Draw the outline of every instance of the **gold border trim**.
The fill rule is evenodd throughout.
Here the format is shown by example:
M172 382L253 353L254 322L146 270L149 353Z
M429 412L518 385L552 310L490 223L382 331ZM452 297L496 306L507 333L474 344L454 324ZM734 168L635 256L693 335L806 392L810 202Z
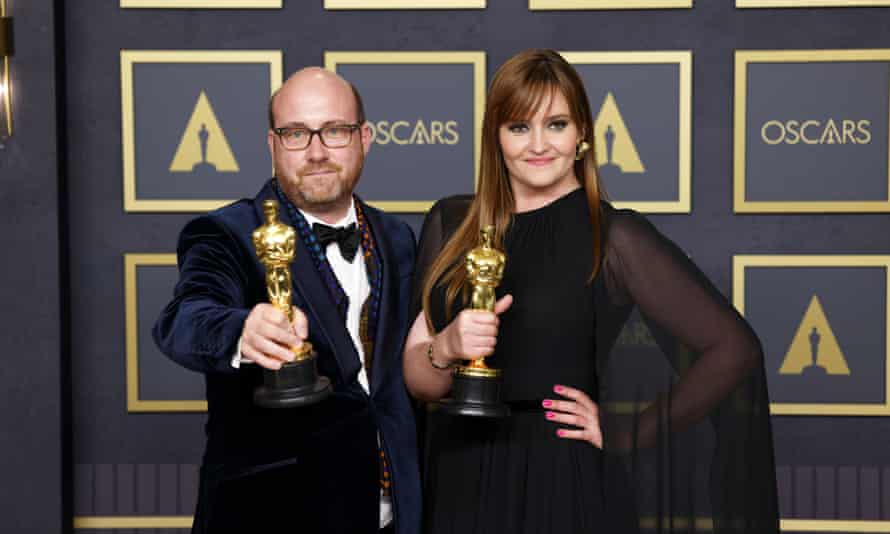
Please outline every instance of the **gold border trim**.
M324 9L329 10L349 9L354 10L421 9L425 10L432 9L486 9L486 0L430 0L426 1L410 0L324 0Z
M733 197L734 213L873 213L890 212L890 147L888 147L888 196L887 200L869 201L749 201L745 199L746 187L746 179L747 77L747 66L752 63L866 62L890 62L890 49L851 49L843 50L737 50L735 55Z
M229 9L233 8L256 9L278 9L282 8L283 0L120 0L120 8L151 8L166 9L170 8L177 9L193 8L197 9L214 8L218 8Z
M684 8L689 9L693 8L693 0L529 0L529 10L608 10L645 9L679 9Z
M192 527L193 516L74 516L73 521L73 529L136 529L159 528L181 528L186 529Z
M641 201L613 202L616 208L629 208L645 213L692 213L691 196L692 122L692 50L685 51L641 51L619 52L588 52L568 51L559 53L571 64L677 64L679 68L679 92L678 113L679 121L678 144L679 155L678 182L678 201Z
M141 400L139 394L138 325L138 296L136 288L137 278L137 266L177 266L176 254L158 254L126 253L124 257L125 267L125 314L127 411L131 413L156 412L201 412L207 410L207 402L194 400ZM105 528L131 528L129 527L101 527Z
M482 121L484 112L486 85L486 54L482 51L451 51L437 52L415 51L370 51L366 52L352 51L324 51L324 68L336 72L339 64L473 64L474 128L474 192L478 185L478 172L481 149ZM403 213L424 213L432 207L436 199L431 200L402 201L380 200L365 200L369 205L382 210Z
M890 6L890 0L736 0L736 8L802 8L825 7L873 7Z
M884 403L842 403L828 404L806 403L770 403L770 411L772 415L866 416L890 416L890 255L734 255L733 260L733 304L741 315L745 316L745 276L747 267L883 267L885 271L885 399Z
M74 516L73 521L73 529L118 529L181 528L186 529L192 527L193 516ZM890 521L846 520L780 519L780 530L796 532L824 532L835 533L840 532L863 533L890 533ZM700 517L695 519L696 530L713 530L713 519L705 517ZM641 524L644 528L655 524L654 518L642 518ZM676 519L674 524L681 528L689 523L687 518L681 518L679 523Z
M271 95L282 83L282 52L278 50L207 51L173 50L164 51L152 50L120 50L121 62L122 142L124 212L203 212L215 209L231 202L235 199L189 200L141 200L136 198L135 147L135 130L133 86L133 66L138 63L268 63L270 68Z
M831 532L835 533L840 532L863 533L890 533L890 521L868 520L821 520L799 519L780 519L780 530L785 531L814 532Z

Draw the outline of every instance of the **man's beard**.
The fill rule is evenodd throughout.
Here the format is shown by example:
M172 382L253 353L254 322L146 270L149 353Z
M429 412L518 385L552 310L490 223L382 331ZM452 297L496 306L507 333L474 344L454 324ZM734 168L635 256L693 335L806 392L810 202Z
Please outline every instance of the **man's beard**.
M298 170L296 179L280 180L282 187L287 195L296 206L307 211L325 211L347 201L351 196L360 175L363 161L359 163L353 173L339 165L332 163L317 165L308 165ZM307 176L307 174L320 171L327 171L335 174L321 177L317 176Z

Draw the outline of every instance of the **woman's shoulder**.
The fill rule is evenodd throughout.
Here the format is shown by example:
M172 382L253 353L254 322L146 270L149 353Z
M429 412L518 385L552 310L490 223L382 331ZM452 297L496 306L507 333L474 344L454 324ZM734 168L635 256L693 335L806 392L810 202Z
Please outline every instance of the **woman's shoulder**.
M437 200L425 217L424 227L437 228L440 234L449 234L460 225L467 213L475 195L454 195Z
M600 202L603 224L606 229L607 234L631 232L642 226L651 226L651 224L645 216L635 210L628 208L618 208L614 206L609 202L604 200Z
M431 214L435 214L446 219L450 219L457 215L459 219L462 219L476 195L466 194L463 195L455 195L443 198L435 202L430 211Z
M660 233L644 215L632 209L626 208L617 208L608 202L602 201L601 206L603 235L608 248L613 250L642 244L659 238Z

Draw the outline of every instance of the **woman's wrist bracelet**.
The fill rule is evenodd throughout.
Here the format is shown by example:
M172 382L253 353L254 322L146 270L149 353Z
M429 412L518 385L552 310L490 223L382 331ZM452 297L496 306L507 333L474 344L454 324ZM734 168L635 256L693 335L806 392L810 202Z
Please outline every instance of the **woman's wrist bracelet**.
M427 351L427 357L432 367L439 370L448 370L453 367L453 363L441 364L436 362L433 357L433 347L434 343L432 340L429 344Z

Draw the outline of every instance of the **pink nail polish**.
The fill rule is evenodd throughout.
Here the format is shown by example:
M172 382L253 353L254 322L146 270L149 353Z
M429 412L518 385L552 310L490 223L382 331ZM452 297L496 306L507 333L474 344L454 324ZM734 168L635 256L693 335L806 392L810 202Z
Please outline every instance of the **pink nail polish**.
M565 431L561 429L560 430L556 430L558 431L556 432L559 437L563 437L565 433Z
M552 406L552 401L550 400L545 400L541 403L544 407L548 407Z
M561 385L555 385L554 387L554 391L560 393L558 392L562 392L563 388Z
M546 412L546 418L551 419L555 417L555 414L552 412Z

